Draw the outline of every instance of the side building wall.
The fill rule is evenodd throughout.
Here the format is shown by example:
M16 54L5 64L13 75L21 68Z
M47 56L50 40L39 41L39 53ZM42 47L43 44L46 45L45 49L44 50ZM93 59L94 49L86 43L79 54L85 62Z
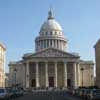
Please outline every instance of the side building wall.
M5 67L5 55L6 49L4 45L0 43L0 87L5 87L5 69L4 71Z
M19 87L23 87L24 89L25 85L25 66L20 62L10 62L9 65L9 75L10 87L16 86L15 85Z
M80 86L81 86L85 87L83 86L87 87L90 86L94 86L94 63L91 61L81 61L80 64Z
M95 82L96 86L98 86L100 89L100 41L99 39L95 46L95 55L96 67L96 84Z

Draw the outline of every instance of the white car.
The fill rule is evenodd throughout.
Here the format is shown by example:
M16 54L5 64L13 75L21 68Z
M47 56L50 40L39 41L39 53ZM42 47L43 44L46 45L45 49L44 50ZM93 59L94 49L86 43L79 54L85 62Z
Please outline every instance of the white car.
M0 90L0 99L9 99L9 95L6 89L2 88Z

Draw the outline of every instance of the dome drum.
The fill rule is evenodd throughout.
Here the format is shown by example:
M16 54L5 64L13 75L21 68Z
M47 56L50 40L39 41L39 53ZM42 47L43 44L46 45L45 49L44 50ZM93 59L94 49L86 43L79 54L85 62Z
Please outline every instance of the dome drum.
M40 51L44 49L52 47L53 48L59 49L60 50L64 50L66 47L66 41L62 39L48 38L44 38L46 39L39 39L35 41L36 43L36 51Z
M47 36L49 37L37 37L35 41L48 40L46 39L50 40L48 39L52 40L50 39L55 40L59 40L63 41L67 43L67 40L66 39L62 37L63 38L59 37L53 37Z

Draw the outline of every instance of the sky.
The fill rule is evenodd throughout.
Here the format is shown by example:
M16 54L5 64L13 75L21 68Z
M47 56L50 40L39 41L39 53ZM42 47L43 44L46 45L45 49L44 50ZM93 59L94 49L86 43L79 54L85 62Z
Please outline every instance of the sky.
M0 0L0 41L6 45L6 72L8 72L8 65L10 61L16 61L21 60L22 56L26 53L30 53L36 51L34 50L35 45L34 43L35 37L39 35L40 28L46 19L47 20L48 11L51 5L54 11L56 20L59 22L63 29L64 34L65 36L68 40L68 48L67 52L75 52L80 54L82 60L91 60L95 61L95 55L94 46L97 41L100 37L100 0Z

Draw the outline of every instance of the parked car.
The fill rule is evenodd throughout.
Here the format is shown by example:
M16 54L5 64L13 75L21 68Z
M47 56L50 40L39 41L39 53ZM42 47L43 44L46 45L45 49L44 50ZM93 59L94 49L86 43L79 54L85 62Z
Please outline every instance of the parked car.
M13 95L12 97L14 98L18 97L18 93L17 89L12 89L11 91Z
M3 88L1 88L0 91L0 99L2 99L6 100L10 99L9 93L8 93L7 89Z
M10 98L16 98L17 97L16 92L16 90L14 89L9 88L8 90L7 88L8 93Z
M100 89L92 89L88 95L87 99L90 100L100 100Z
M14 97L18 97L23 95L23 91L18 89L13 89L12 92L13 90Z

